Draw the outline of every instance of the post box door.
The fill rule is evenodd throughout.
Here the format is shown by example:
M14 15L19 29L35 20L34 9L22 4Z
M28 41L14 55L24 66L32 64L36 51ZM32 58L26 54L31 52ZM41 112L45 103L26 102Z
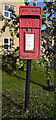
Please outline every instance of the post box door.
M32 29L32 32L29 32L30 28L27 29L27 28L22 28L20 29L20 33L21 33L20 39L22 40L20 41L20 57L21 59L39 59L40 56L40 29L31 28ZM30 46L28 50L26 43L27 42L27 37L26 38L27 34L32 35L32 39L31 39L31 42L29 44L30 44ZM32 45L31 45L31 42L32 42ZM32 40L33 39L33 40ZM29 41L29 40L28 40ZM32 47L33 46L33 47Z

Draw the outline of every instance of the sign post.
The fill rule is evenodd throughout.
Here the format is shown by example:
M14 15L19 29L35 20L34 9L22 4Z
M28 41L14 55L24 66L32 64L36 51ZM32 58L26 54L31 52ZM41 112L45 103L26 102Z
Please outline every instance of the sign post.
M28 108L29 100L29 93L30 85L30 81L31 69L31 60L27 60L27 68L26 81L26 85L25 98L25 111L28 112Z
M31 66L31 60L40 59L41 49L41 25L42 17L41 19L42 13L42 8L39 6L20 6L19 11L19 55L20 59L27 60L27 69L26 80L26 84L25 99L25 111L28 112L29 96L30 82Z

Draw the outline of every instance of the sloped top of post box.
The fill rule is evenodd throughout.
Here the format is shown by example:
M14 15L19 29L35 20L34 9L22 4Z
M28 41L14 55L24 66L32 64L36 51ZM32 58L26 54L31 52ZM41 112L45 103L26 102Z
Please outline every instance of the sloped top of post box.
M42 10L41 6L20 6L19 9L19 15L22 16L29 15L33 15L40 16L40 18L41 20Z

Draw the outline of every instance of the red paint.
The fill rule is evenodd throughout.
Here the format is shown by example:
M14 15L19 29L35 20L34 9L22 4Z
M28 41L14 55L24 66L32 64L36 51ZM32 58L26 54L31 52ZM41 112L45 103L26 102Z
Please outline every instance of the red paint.
M20 6L19 11L19 49L20 53L19 51L20 59L40 59L40 54L41 40L41 19L42 11L41 7L35 6ZM26 50L26 36L27 32L29 34L33 33L31 34L34 34L34 50ZM32 31L30 32L29 33L29 28L32 28Z

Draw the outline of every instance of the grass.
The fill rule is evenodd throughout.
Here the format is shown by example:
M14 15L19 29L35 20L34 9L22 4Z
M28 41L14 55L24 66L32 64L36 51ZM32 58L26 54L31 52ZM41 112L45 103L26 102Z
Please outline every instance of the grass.
M55 106L54 93L55 93L53 90L53 92L49 90L48 89L45 77L45 72L46 71L42 70L39 66L37 71L35 70L31 71L31 75L30 90L29 108L29 113L25 113L24 109L25 101L25 92L26 76L26 72L21 71L17 70L15 76L11 76L7 73L4 71L3 70L2 77L2 91L3 95L2 100L2 118L6 120L12 120L16 119L14 120L20 119L22 120L28 118L26 119L41 120L56 120L55 111L55 109L54 104ZM54 82L54 78L53 76L53 80Z

